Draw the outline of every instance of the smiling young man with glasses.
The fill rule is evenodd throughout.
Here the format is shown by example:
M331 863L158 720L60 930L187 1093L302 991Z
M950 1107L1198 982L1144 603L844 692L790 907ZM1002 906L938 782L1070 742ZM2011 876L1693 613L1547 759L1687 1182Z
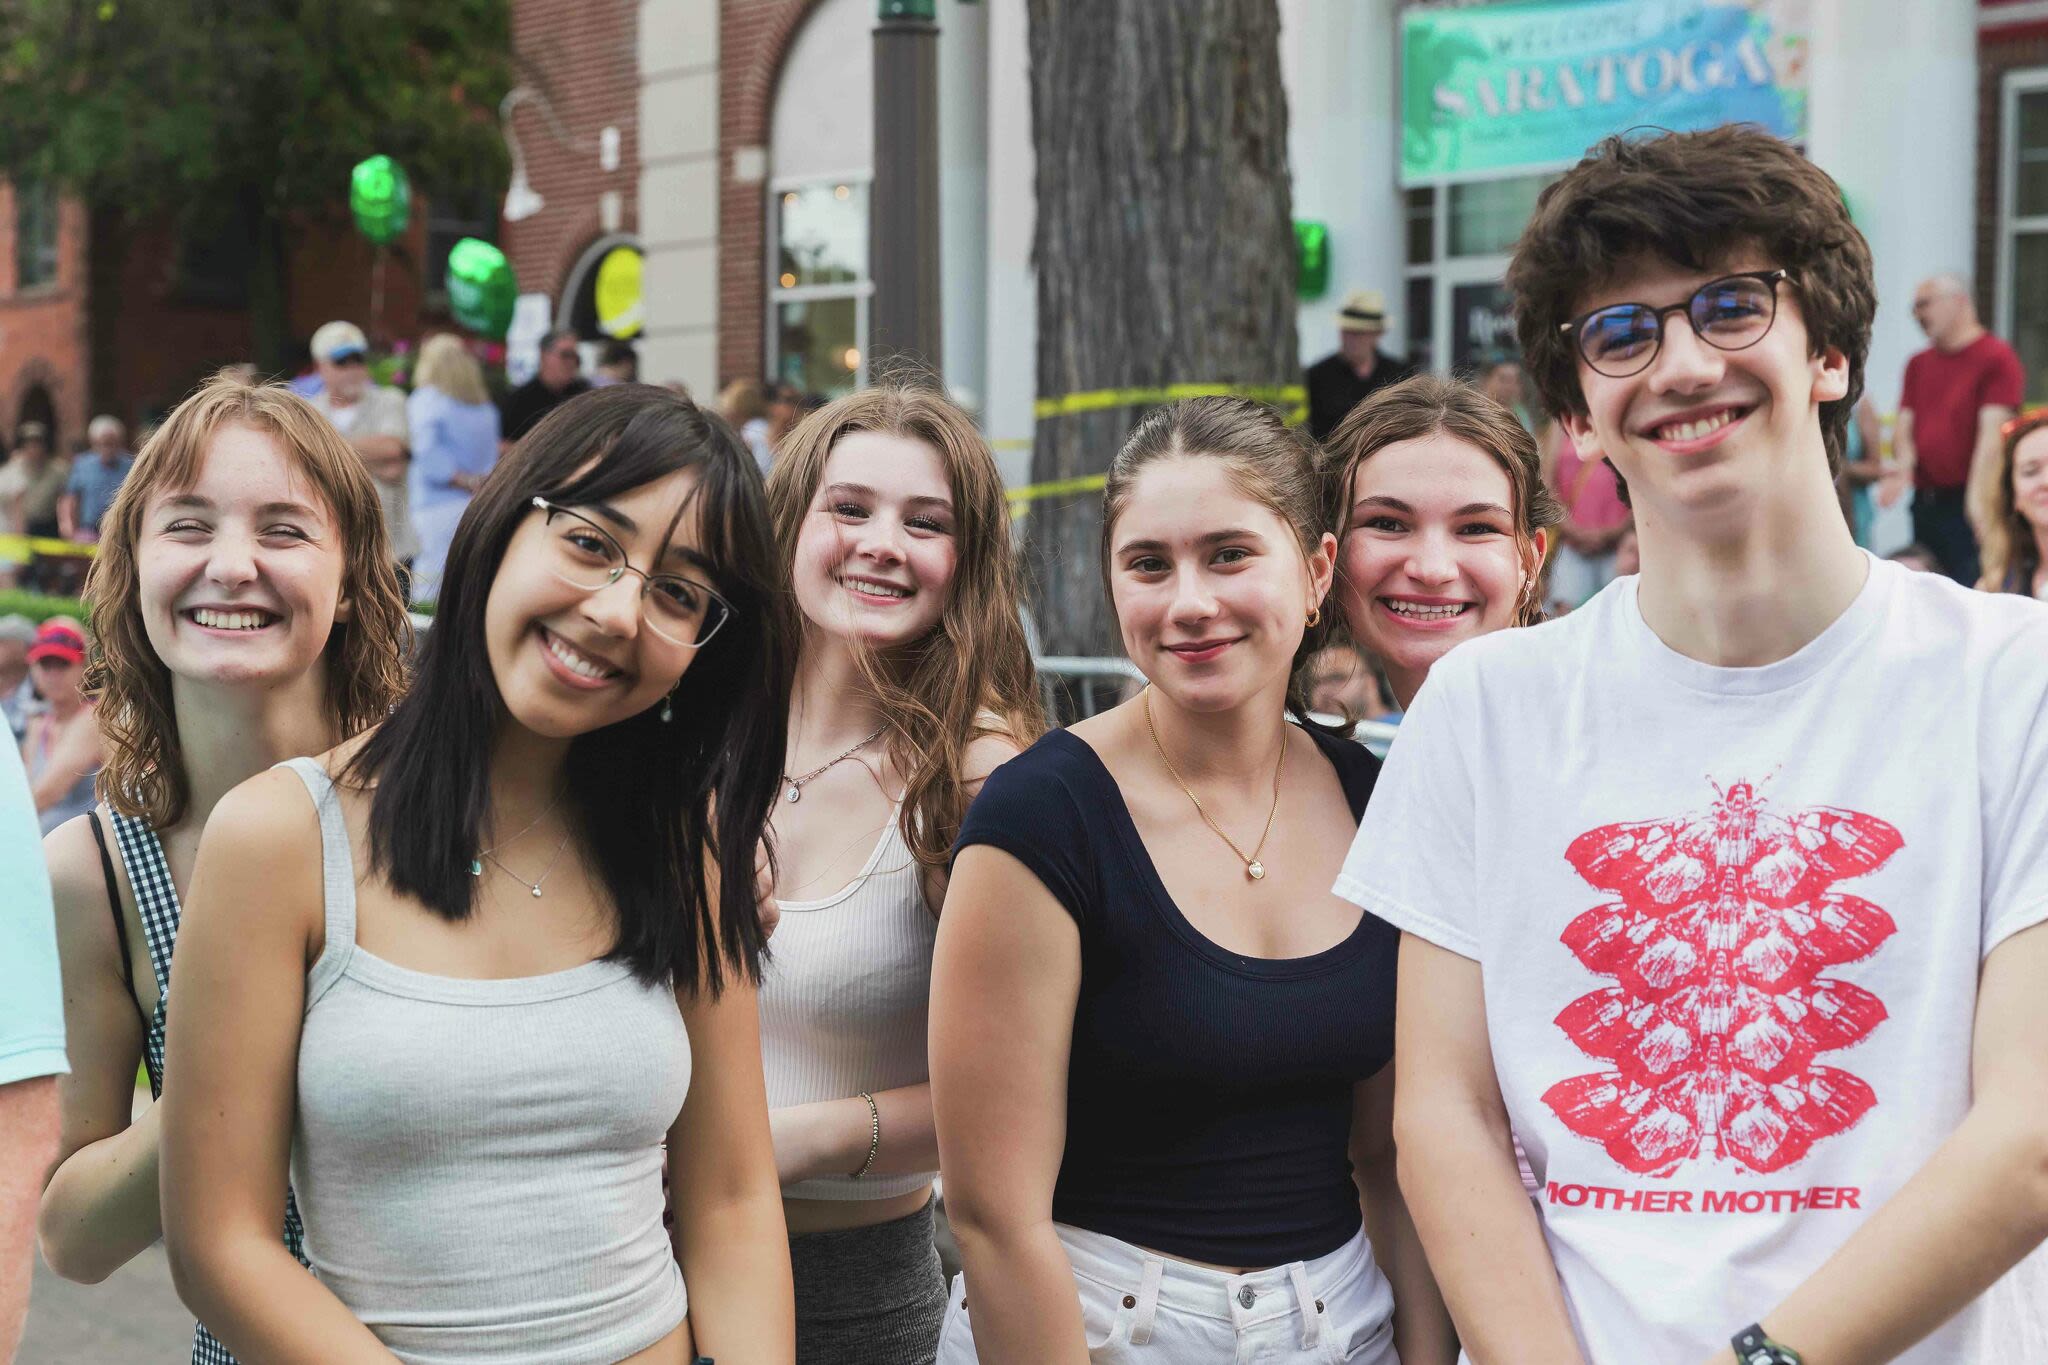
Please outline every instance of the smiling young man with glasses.
M1869 252L1829 178L1788 146L1750 129L1606 140L1540 199L1508 274L1529 373L1577 446L1614 464L1637 517L1642 568L1561 621L1470 642L1436 667L1406 720L1337 889L1402 928L1396 1126L1407 1198L1471 1358L1493 1362L1972 1365L2034 1357L1983 1293L2048 1234L2048 878L2048 613L1875 560L1852 543L1832 486L1876 308ZM1510 1134L1520 1138L1540 1179L1533 1201L1517 1176Z

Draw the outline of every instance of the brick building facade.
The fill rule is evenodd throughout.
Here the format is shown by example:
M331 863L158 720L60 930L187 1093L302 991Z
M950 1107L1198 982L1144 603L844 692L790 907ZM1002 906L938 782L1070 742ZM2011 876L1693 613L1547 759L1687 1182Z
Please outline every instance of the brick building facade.
M528 182L544 203L536 213L503 224L500 243L513 264L522 294L547 294L557 320L565 315L565 292L578 282L572 276L595 244L636 240L639 232L640 126L640 17L638 0L518 0L513 9L513 43L521 89L511 101L510 128L524 160Z

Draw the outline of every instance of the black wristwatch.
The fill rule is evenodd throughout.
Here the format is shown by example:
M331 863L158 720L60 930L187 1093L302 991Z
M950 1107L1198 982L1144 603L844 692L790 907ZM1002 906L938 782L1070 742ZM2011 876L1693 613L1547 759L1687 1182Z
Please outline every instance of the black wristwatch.
M1770 1339L1760 1325L1753 1324L1734 1335L1731 1342L1736 1360L1741 1365L1804 1365L1801 1356L1794 1350Z

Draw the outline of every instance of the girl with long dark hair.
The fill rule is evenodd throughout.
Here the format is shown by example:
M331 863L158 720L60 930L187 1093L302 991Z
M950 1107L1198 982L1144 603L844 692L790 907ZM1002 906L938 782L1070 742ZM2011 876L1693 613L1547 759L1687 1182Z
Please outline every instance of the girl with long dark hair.
M674 1365L702 1353L748 1363L791 1360L789 1274L763 1100L754 992L763 940L752 889L755 852L780 770L789 680L782 601L758 477L730 429L668 391L622 384L577 398L546 417L489 477L459 524L415 684L388 721L360 741L259 776L224 799L202 842L186 941L172 983L181 998L164 1126L166 1240L181 1293L233 1348L264 1360ZM317 1279L299 1273L272 1237L288 1163ZM673 1234L663 1229L663 1162L674 1196Z

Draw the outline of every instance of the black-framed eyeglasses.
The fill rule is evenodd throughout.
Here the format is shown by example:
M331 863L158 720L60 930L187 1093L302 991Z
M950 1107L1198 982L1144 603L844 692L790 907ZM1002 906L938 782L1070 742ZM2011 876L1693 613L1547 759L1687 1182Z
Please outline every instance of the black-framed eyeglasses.
M622 547L610 533L584 515L534 495L530 504L546 516L549 568L553 575L568 585L591 593L606 588L630 571L644 579L640 597L642 619L650 630L667 641L691 649L707 644L733 614L732 608L718 593L697 580L678 574L650 574L630 564Z
M1573 337L1580 356L1597 373L1616 378L1638 374L1654 361L1662 345L1666 315L1683 312L1699 340L1722 351L1739 351L1757 344L1769 331L1775 320L1778 285L1793 278L1786 269L1728 275L1705 283L1684 302L1660 307L1638 303L1615 304L1591 311L1559 326L1561 331Z

